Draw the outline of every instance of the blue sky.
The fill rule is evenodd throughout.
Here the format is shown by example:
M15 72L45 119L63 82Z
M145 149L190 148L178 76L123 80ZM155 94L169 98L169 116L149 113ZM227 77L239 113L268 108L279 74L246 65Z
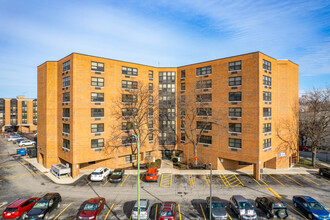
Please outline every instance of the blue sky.
M222 1L204 0L138 0L134 1L118 0L91 1L83 0L76 1L24 0L1 0L0 5L0 97L15 97L20 94L29 97L37 97L37 66L47 60L58 60L72 52L76 52L156 66L177 66L251 52L260 51L277 59L289 59L300 65L300 92L313 88L329 86L330 78L330 1L316 0L305 1L251 0L226 0Z

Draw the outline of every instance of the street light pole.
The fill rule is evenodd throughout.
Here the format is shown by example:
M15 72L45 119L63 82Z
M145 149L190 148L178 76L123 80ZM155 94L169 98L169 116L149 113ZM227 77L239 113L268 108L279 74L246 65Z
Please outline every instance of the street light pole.
M212 220L212 165L210 162L210 185L209 183L210 187L210 205L209 203L210 208L209 219Z
M138 220L140 220L140 134L134 136L137 136L137 195L138 211Z

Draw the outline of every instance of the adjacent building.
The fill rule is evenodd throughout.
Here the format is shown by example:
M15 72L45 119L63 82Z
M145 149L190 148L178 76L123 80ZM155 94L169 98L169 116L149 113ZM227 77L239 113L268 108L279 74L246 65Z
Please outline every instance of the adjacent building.
M138 82L143 82L153 88L158 88L159 116L157 146L150 140L141 150L141 159L143 163L152 158L170 158L175 153L181 152L180 157L191 162L195 160L193 145L183 136L184 122L189 120L191 114L182 102L187 103L199 114L194 119L196 133L200 126L209 125L199 136L200 140L197 149L198 154L197 159L199 163L212 163L215 169L227 169L231 170L252 169L257 179L262 168L288 168L297 158L297 144L288 145L286 139L292 141L292 135L284 124L292 124L295 129L298 112L295 107L298 103L298 65L288 60L277 60L260 52L246 54L173 68L155 67L75 53L69 55L58 61L47 61L38 67L38 116L39 120L38 131L38 159L46 168L58 162L70 164L74 178L79 174L79 169L93 169L100 166L106 166L112 168L129 166L135 158L124 144L119 150L110 152L103 146L111 140L111 128L117 121L113 116L113 103L128 85L133 86Z

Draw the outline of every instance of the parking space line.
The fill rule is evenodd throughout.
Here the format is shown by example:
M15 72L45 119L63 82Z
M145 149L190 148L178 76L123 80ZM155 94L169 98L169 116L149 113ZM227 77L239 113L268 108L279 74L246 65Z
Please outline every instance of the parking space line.
M69 207L72 203L72 202L62 210L54 219L55 220Z
M143 174L140 180L140 182L141 182L144 176L144 174Z
M125 178L121 184L121 187L123 185L129 175L129 173Z
M244 185L235 174L231 175L223 175L227 183L227 186L233 187L244 186Z
M205 180L209 188L209 186L210 186L206 175L204 175Z
M281 199L283 197L281 196L272 189L273 188L267 187L268 190L274 194L277 198Z
M227 214L230 220L232 220L232 218L227 211Z
M208 220L207 219L204 212L202 205L201 203L200 205L204 218L204 220Z
M160 185L160 187L172 187L172 174L162 174Z
M132 215L131 213L129 220L133 219L132 218Z
M236 175L235 173L234 176L235 176L242 186L244 186L244 185L241 181Z
M31 172L26 173L18 175L15 175L0 177L1 178L3 179L1 180L0 181L3 181L5 179L11 180L17 178L29 175L42 175L43 173L39 171L36 173L35 173L31 171Z
M261 186L268 186L268 184L267 184L262 180L260 178L260 181L265 185L263 185L251 175L249 174L249 175L254 181L255 179L255 183L256 182Z
M290 179L296 183L301 186L303 186L303 185L289 176L285 174L283 174L284 176Z
M155 220L157 220L157 213L158 205L156 205L155 216Z
M284 203L297 213L305 219L307 220L307 218L302 214L294 208L287 203L285 201Z
M0 166L0 168L4 167L8 167L21 165L30 164L27 162L23 163L19 163L15 164L7 165Z
M178 207L179 215L180 220L182 220L181 215L180 205L178 203Z
M226 178L225 179L225 175L220 175L222 174L219 175L225 186L228 187L229 185L229 184Z
M317 185L321 185L308 178L301 175L302 174L297 174L300 176L306 179L311 182L312 182Z
M114 205L114 203L113 203L108 212L104 219L105 220L106 220Z
M330 180L327 179L317 174L312 174L315 175L317 177L318 177L327 181L328 182L330 182Z
M269 176L279 183L283 186L285 185L282 183L274 177L272 175L268 174L268 176Z
M188 175L191 188L192 187L194 187L194 184L192 175Z
M104 186L110 181L110 177L105 183L103 186Z
M0 154L0 156L5 156L18 155L15 153L11 153L13 154Z
M85 185L89 185L92 181L90 181Z

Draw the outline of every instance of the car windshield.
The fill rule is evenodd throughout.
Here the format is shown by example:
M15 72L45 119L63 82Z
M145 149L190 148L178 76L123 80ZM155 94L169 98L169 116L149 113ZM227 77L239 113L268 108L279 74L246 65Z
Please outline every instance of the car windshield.
M282 203L274 203L273 206L275 208L285 208L285 205Z
M121 175L121 172L113 172L112 175Z
M252 209L252 207L250 203L246 202L240 202L239 204L239 208L242 209Z
M323 210L323 207L320 203L316 202L308 202L307 204L310 209L317 210Z
M101 175L103 173L99 172L93 172L92 175Z
M213 203L212 201L212 209L224 209L225 208L223 204L219 202L215 202Z
M6 208L5 212L14 212L18 211L18 208Z
M34 206L33 208L44 209L46 209L48 206L48 201L38 201Z
M149 176L155 176L155 174L146 174Z
M97 204L93 203L88 203L84 206L83 210L86 211L95 211L97 208Z
M143 212L147 211L146 207L140 207L140 212ZM134 206L133 211L137 211L137 207L135 207Z
M169 217L173 216L173 212L171 211L161 211L160 216L165 217Z

